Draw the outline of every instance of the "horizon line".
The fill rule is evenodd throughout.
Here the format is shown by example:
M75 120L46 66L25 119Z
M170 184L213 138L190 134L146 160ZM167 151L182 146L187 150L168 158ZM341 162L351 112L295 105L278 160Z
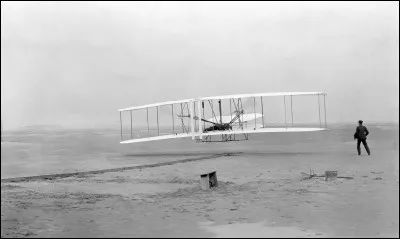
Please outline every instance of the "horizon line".
M119 124L113 125L108 125L88 126L70 126L49 124L47 125L26 125L18 127L9 128L9 129L3 127L3 133L6 132L12 131L25 130L28 128L35 128L35 127L39 129L48 128L53 128L51 127L62 129L72 129L76 130L95 129L114 129L114 128L119 131L120 130L120 126ZM378 124L399 124L399 121L370 121L365 125ZM345 121L339 121L337 122L328 122L328 127L329 129L329 125L334 125L353 124L357 125L357 121L353 122ZM281 123L274 123L270 122L268 123L273 125L277 124L283 124ZM160 125L160 127L170 127L167 125ZM298 124L314 124L312 123L295 123ZM137 126L135 129L145 127L143 126ZM125 127L129 129L131 128L129 127Z

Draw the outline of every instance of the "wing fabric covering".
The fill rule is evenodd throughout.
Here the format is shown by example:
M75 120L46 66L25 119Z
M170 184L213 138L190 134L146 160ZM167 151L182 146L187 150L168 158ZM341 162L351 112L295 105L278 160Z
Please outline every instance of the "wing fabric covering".
M326 107L325 103L326 93L322 92L289 92L283 93L280 92L276 93L267 93L232 95L207 97L164 102L126 108L119 110L121 127L121 138L120 143L124 144L191 137L193 139L200 139L204 136L244 134L263 133L304 132L327 130L326 115ZM293 122L292 96L298 97L301 96L307 96L318 97L318 107L316 110L319 114L319 125L295 126ZM272 125L271 122L265 123L265 117L270 117L271 113L263 104L263 100L265 101L266 97L282 97L284 104L276 106L279 107L284 107L285 116L284 118L285 124L280 126ZM142 118L134 116L139 110L144 115ZM321 116L325 111L325 126L323 123L323 115ZM127 114L129 118L123 118L122 114Z

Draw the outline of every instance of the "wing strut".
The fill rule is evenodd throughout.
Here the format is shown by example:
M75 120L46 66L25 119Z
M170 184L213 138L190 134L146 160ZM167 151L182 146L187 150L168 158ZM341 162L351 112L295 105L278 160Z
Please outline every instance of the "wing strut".
M233 117L232 112L232 99L230 99L230 111L231 121Z
M158 137L160 135L159 122L159 115L158 108L159 108L157 105L156 109L157 107L157 123Z
M284 104L285 118L285 125L287 129L287 125L286 112L286 96L284 96Z
M291 102L291 110L292 124L292 128L293 126L293 114L292 101L292 95L290 96Z
M199 137L199 139L202 140L202 135L203 131L202 127L202 123L200 120L198 123ZM202 101L198 101L198 105L197 103L199 117L200 119L202 118L201 113L201 107L203 104L203 102ZM204 112L204 107L203 110Z
M197 116L196 107L196 103L197 102L193 101L193 116L191 117L196 117ZM193 125L195 131L197 128L197 123L198 123L196 119L194 122L194 127Z
M214 118L217 123L218 121L216 117L215 113L213 109L213 105L212 100L210 100L212 101L208 100L209 103L212 111L213 117Z
M172 116L173 130L173 134L175 134L174 125L174 107L173 106L175 105L172 104Z
M130 114L131 124L131 139L133 139L132 125L132 110L130 110Z
M318 108L319 112L319 125L321 129L321 121L320 106L320 98L318 93L317 97L318 95L318 106L319 110Z
M327 124L326 111L326 103L325 96L326 96L324 93L324 106L325 120L325 128L327 128Z
M121 132L121 141L123 141L122 130L122 113L120 110L120 118Z
M242 131L243 129L243 124L241 118L240 120L240 116L238 117L235 117L231 122L237 121L235 120L238 119L239 127L241 127ZM237 104L237 106L235 100L233 99L234 106L236 110L235 112L239 112L239 106L240 108L239 102L240 104L240 99L239 97ZM237 114L235 115L237 116Z
M220 123L223 124L222 119L222 111L221 100L220 99L218 100L219 106L220 119Z
M185 127L183 118L181 118L182 128L182 133L185 133L186 129L186 127ZM181 105L181 115L183 115L183 106L181 102L180 107Z
M204 107L205 109L204 105L204 101L201 101L202 103L203 117L204 118L205 118ZM204 120L203 127L205 130L205 122Z
M148 109L147 107L147 124L148 136L150 136L149 122L149 118Z
M262 96L260 97L261 99L262 112L262 116L263 128L265 127L264 124L264 119L263 106L263 100Z
M195 123L194 118L194 100L193 102L189 102L190 118L190 127L192 135L192 139L194 140L195 138L195 134L194 136L195 130L194 132L195 127L194 129L195 126L194 121Z
M243 109L243 107L242 100L243 99L239 98L240 100L240 105L242 111ZM241 115L242 117L242 121L241 119L242 123L241 121L242 125L242 131L243 129L243 120L244 122L243 114ZM246 123L246 128L247 126L247 121Z
M256 125L257 121L256 112L256 99L254 96L254 108L255 122L255 130L257 126Z

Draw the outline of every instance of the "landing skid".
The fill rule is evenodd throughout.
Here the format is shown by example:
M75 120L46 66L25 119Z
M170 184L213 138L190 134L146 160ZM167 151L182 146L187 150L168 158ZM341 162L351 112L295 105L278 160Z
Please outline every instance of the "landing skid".
M242 141L250 139L247 133L244 133L244 139L238 139L236 138L236 134L227 134L221 135L221 140L212 140L212 136L211 135L205 136L205 139L197 139L196 142L199 143L206 142L204 143L215 142L225 142L238 141Z

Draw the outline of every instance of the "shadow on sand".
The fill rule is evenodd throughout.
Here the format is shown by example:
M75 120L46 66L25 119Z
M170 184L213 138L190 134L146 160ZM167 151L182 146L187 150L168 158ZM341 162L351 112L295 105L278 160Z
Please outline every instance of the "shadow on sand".
M140 165L127 167L113 168L101 170L95 170L91 171L79 172L67 173L59 174L39 175L35 176L19 177L2 179L0 183L20 182L24 181L47 180L52 180L60 178L65 178L74 176L78 176L82 177L91 174L98 174L110 172L116 172L128 170L141 169L146 168L157 167L182 163L201 160L210 159L226 156L234 156L229 153L223 154L214 154L206 156L193 158L184 159L166 162L157 163L153 164Z

